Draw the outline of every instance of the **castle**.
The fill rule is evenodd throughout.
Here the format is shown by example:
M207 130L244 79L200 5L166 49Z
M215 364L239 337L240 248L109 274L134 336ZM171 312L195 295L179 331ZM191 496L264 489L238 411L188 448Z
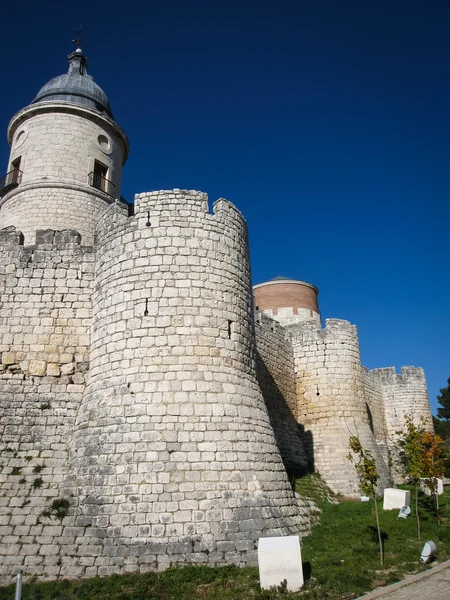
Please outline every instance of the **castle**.
M322 329L315 285L280 277L252 288L246 223L240 212L225 199L216 200L210 213L206 194L178 189L137 194L133 211L120 199L121 174L129 149L127 137L114 120L107 96L88 74L86 58L79 48L69 56L69 72L46 83L31 104L15 114L7 130L11 151L7 174L0 182L0 330L1 334L0 399L0 570L2 583L9 582L19 569L38 578L81 577L161 569L178 563L255 564L258 537L308 533L315 507L292 491L291 479L314 468L335 492L357 496L358 480L347 458L349 437L356 434L376 458L382 487L390 483L389 449L406 413L432 421L423 370L414 368L368 370L361 366L356 326L331 318Z

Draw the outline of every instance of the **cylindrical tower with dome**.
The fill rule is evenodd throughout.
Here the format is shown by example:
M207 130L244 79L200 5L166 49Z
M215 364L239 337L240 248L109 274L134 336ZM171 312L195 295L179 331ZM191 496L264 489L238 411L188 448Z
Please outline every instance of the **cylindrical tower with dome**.
M68 56L69 68L66 74L56 77L43 86L31 104L20 111L12 119L7 130L11 150L7 173L0 181L0 228L14 226L23 232L26 244L33 244L36 231L42 229L75 229L81 233L83 244L92 244L97 221L111 203L120 202L121 172L129 151L127 136L115 122L107 96L87 73L87 59L79 48Z

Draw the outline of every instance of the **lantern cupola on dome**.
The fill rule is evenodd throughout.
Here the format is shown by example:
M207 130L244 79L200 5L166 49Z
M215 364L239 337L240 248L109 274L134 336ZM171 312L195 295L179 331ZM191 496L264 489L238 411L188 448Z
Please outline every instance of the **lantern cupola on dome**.
M87 72L87 60L80 47L68 56L69 64L69 68L67 73L54 78L44 85L38 93L32 104L44 102L67 102L89 108L102 113L106 113L109 117L113 118L109 101L103 90L96 84L91 76Z

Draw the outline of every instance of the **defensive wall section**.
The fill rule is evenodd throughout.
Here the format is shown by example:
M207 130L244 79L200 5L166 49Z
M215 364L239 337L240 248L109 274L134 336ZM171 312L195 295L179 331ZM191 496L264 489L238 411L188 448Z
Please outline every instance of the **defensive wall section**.
M344 320L329 319L322 330L313 319L284 326L260 311L253 319L246 223L240 213L226 200L218 200L211 215L205 193L174 190L138 195L133 217L128 217L122 203L111 204L97 222L96 246L84 246L77 231L37 231L34 246L25 246L22 233L11 226L0 231L0 323L2 334L0 378L1 426L0 581L7 583L18 569L41 578L78 577L160 569L183 562L254 564L257 537L308 532L314 507L294 494L288 480L314 468L335 491L351 496L360 494L356 474L347 458L349 437L356 434L376 458L382 487L391 484L388 448L396 447L393 436L402 427L406 413L432 421L423 370L405 366L399 376L393 368L368 370L361 366L357 328Z
M252 321L252 303L246 223L237 209L225 200L218 200L209 215L205 193L176 191L137 195L134 216L117 231L99 230L93 312L90 380L78 416L70 449L77 482L81 512L91 516L93 528L100 529L109 546L97 549L115 565L125 553L147 563L152 560L160 568L178 562L255 562L255 543L259 536L304 532L308 526L307 512L299 509L285 472L253 368L254 339Z
M411 416L417 425L423 417L426 427L433 432L433 424L424 370L411 366L403 366L399 375L393 367L375 369L367 372L367 376L379 389L383 400L386 426L386 441L390 446L395 447L396 432L403 430L406 416Z
M258 313L255 318L256 346L256 373L258 381L269 415L270 420L286 470L290 477L300 476L309 470L309 462L304 446L303 432L297 420L297 399L294 372L294 358L290 336L280 324L262 313Z
M321 329L312 321L293 325L287 327L292 336L292 343L294 355L298 405L298 420L309 433L312 441L312 453L309 459L314 462L314 469L320 473L331 488L346 495L359 495L359 481L353 465L347 460L350 436L358 436L365 448L371 451L377 462L377 467L380 474L380 488L386 487L390 482L390 475L371 429L365 402L364 387L361 369L358 337L356 327L345 321L333 319L327 319L325 328Z
M364 393L367 413L369 420L369 424L386 465L390 465L391 459L389 453L388 435L386 423L386 412L383 391L378 378L373 371L369 371L366 367L361 367L364 387Z
M0 233L2 303L0 311L2 332L1 407L1 439L0 559L3 584L20 569L39 578L80 577L159 569L185 562L254 564L259 536L303 534L309 530L311 505L294 495L279 451L255 369L256 354L246 224L238 210L226 200L218 200L209 214L206 194L175 190L138 195L134 217L126 218L121 205L112 203L98 223L96 248L82 246L79 234L72 231L38 231L35 246L23 246L23 236L11 226ZM293 386L278 373L277 380L292 406ZM304 464L301 443L297 434L293 462Z
M47 511L62 510L72 499L63 490L65 478L69 475L69 443L84 390L89 366L92 286L94 281L94 254L92 248L80 245L80 235L73 231L38 231L35 246L23 246L23 235L12 227L0 231L0 285L1 293L0 316L1 346L0 387L0 560L3 583L20 568L27 573L53 577L61 573L60 552L75 540L74 534L63 537L63 528L60 519L42 517Z
M294 458L288 448L294 448L293 438L288 436L288 415L280 413L280 408L289 406L290 414L295 417L309 468L320 472L329 486L336 492L351 496L359 495L359 485L353 465L347 460L350 436L356 435L375 457L380 475L380 488L390 485L393 477L400 483L399 476L392 467L393 455L396 451L398 432L404 428L405 416L411 416L417 425L423 417L428 427L432 430L432 419L424 372L422 368L402 367L401 374L397 374L394 367L370 370L361 365L357 327L344 320L328 319L324 328L319 328L314 320L307 320L282 327L264 312L256 314L255 322L258 357L261 363L258 370L262 390L284 462L288 471L302 463L290 463ZM293 379L296 383L295 395L292 390Z

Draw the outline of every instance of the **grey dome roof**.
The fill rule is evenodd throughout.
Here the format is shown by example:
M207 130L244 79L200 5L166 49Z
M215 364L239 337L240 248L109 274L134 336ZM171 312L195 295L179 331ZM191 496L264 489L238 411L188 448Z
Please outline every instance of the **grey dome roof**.
M43 86L32 103L47 102L56 102L61 101L68 102L98 111L104 113L113 118L108 98L101 88L95 83L92 77L87 74L87 58L83 55L82 50L78 49L68 56L69 64L68 73L55 77Z

